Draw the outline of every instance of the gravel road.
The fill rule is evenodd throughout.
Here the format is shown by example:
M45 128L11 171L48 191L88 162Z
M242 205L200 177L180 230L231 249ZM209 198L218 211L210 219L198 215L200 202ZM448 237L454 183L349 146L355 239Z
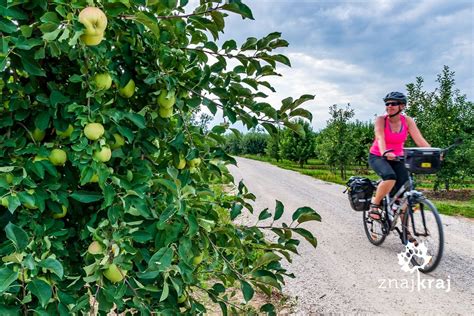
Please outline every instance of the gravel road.
M362 214L351 210L346 196L343 192L344 186L325 182L290 171L281 169L266 163L237 157L238 167L229 167L237 183L242 179L251 192L256 195L255 210L259 211L268 206L273 211L276 198L285 204L284 222L291 223L291 212L302 206L310 206L322 216L322 222L303 223L303 227L310 230L318 239L318 245L316 249L303 239L300 249L300 256L295 256L293 262L287 265L288 270L296 275L296 279L288 279L284 291L292 297L297 297L297 305L294 314L301 315L337 313L350 314L386 314L473 315L474 273L473 265L474 249L473 235L474 221L462 218L442 216L445 235L445 251L442 261L435 271L427 275L402 271L396 255L404 248L395 234L390 234L382 245L378 247L371 245L365 235L362 223Z

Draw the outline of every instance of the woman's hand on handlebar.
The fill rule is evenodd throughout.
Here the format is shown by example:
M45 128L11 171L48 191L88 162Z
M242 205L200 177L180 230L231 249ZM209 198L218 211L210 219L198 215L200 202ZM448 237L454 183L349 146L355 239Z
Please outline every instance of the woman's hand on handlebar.
M386 153L385 153L384 157L388 160L398 160L398 157L392 152L388 152Z

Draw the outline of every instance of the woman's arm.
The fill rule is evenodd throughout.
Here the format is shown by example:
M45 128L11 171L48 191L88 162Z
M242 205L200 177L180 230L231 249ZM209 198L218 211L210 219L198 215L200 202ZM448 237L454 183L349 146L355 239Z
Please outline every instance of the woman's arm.
M374 126L374 130L379 149L381 154L387 149L386 147L384 130L385 128L385 120L383 116L378 116L376 119Z
M407 121L408 129L408 131L410 135L416 144L417 146L422 147L431 147L431 146L424 138L418 128L414 120L410 117L406 117Z

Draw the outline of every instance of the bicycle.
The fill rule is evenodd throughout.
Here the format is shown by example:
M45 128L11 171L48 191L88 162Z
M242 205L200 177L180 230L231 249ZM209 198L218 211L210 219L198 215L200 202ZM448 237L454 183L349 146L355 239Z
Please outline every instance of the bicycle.
M441 158L447 151L461 143L458 141L444 149L436 148L405 148L405 156L397 158L403 160L409 173L409 180L403 184L392 198L388 193L381 202L381 219L370 218L368 209L363 210L364 230L370 242L377 246L382 244L391 231L397 231L403 244L407 245L410 241L416 246L423 243L427 250L427 255L431 256L430 261L423 266L422 258L413 255L410 263L414 266L420 266L419 271L425 273L433 271L441 261L444 249L444 234L441 219L435 206L422 192L416 190L412 174L423 173L436 173L441 167ZM401 217L401 230L397 227L397 223ZM372 181L375 189L380 181Z

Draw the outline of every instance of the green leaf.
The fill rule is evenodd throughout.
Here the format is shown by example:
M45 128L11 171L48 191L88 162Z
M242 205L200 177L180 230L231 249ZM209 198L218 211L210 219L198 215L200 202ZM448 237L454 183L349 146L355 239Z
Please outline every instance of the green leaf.
M292 230L297 233L303 237L315 248L317 247L317 239L314 237L312 233L305 229L301 228L293 228Z
M276 54L271 56L272 59L290 67L291 67L291 63L289 59L285 56L281 54Z
M6 267L1 268L0 271L0 294L7 290L12 283L17 280L18 274L18 272L16 272L5 266Z
M260 267L266 265L271 262L276 261L278 261L282 258L276 254L272 252L266 252L258 259L254 266L253 270L257 270Z
M173 257L173 251L171 248L167 247L163 247L157 252L152 256L148 262L148 270L152 270L164 271L171 265Z
M62 264L57 260L51 257L41 261L38 265L43 268L47 269L54 273L61 279L63 278L64 270Z
M222 6L222 9L225 10L239 14L243 17L248 18L253 20L254 18L251 9L247 6L239 1L240 2L234 2L226 4Z
M259 220L264 220L270 218L272 217L270 216L272 216L270 212L268 212L268 208L267 208L263 210L262 210L259 215L258 220L261 221Z
M251 300L254 294L254 290L251 285L247 282L243 280L240 280L241 285L241 289L245 300L247 302Z
M162 293L160 297L160 302L164 301L168 296L169 294L169 286L167 282L166 281L165 279L163 286Z
M12 33L17 31L18 29L18 28L14 23L9 20L2 17L0 17L0 31L7 33Z
M39 64L34 59L34 55L23 53L18 53L21 57L21 62L25 71L29 73L30 75L35 76L41 76L45 77L46 75L45 71L43 70Z
M284 206L282 202L278 200L276 200L276 204L275 211L274 219L275 221L280 219L282 217L284 210Z
M128 119L138 127L138 128L143 129L146 127L146 123L145 119L142 115L134 113L126 113L125 116Z
M75 191L72 195L71 193L71 197L76 200L83 203L90 203L102 200L103 199L103 195L95 192L85 191Z
M54 41L58 36L61 31L61 29L59 28L51 32L45 33L42 37L44 40L49 41Z
M319 214L315 213L308 213L306 214L302 214L297 220L300 224L304 222L311 221L321 221L321 217Z
M305 109L299 108L290 112L289 116L292 117L303 117L309 120L310 121L312 121L312 116L311 112Z
M44 281L42 280L37 279L30 282L27 287L31 292L34 295L38 298L40 303L42 307L45 307L49 301L52 296L52 289L50 285Z
M9 223L5 228L6 235L8 239L12 241L18 250L21 251L25 249L28 244L28 236L26 232L21 228L15 225L16 224Z
M116 195L114 188L110 185L105 186L105 187L103 191L104 195L105 206L111 206L113 202Z
M159 30L157 18L151 13L141 11L135 14L135 20L140 23L144 25L149 29L150 29L153 34L158 38L160 38L160 30Z
M304 137L306 133L305 132L304 128L301 124L295 123L288 121L284 121L283 124L290 129L299 135L299 136Z
M301 215L306 214L316 214L316 213L312 208L308 207L304 206L306 207L301 207L299 208L293 213L292 218L293 221L296 221Z
M43 131L47 129L49 124L50 116L48 112L46 111L41 111L35 118L35 125L38 129Z
M50 96L50 99L51 105L55 106L58 104L62 104L66 103L70 101L70 98L64 95L59 91L57 90L53 90Z

